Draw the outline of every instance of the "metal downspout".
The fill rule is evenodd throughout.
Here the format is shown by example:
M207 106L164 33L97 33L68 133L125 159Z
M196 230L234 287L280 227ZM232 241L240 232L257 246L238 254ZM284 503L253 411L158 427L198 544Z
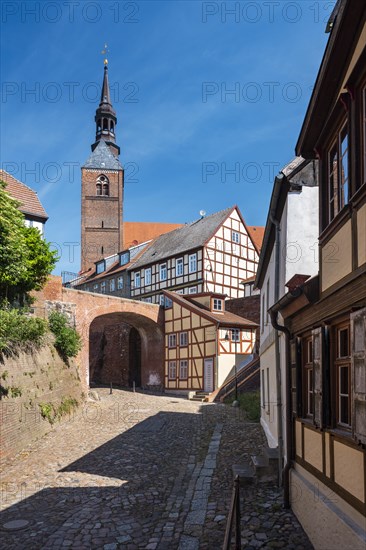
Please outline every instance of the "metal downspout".
M284 492L284 508L290 508L290 491L289 474L292 455L293 439L292 435L291 414L291 401L292 397L291 392L291 374L290 351L290 333L287 327L278 324L278 312L270 311L271 323L273 328L284 333L286 338L286 356L285 360L286 364L285 380L286 396L286 463L282 472Z

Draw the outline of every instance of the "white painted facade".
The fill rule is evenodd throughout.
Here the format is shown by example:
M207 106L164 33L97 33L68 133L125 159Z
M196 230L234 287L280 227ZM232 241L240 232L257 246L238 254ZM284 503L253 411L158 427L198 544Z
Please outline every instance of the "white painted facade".
M318 187L307 187L303 186L301 192L289 192L285 203L280 222L280 258L279 281L279 300L288 290L284 285L296 274L300 274L312 276L318 273L317 251L318 247ZM267 310L275 303L275 246L273 248L261 289L260 346L261 378L261 424L265 432L270 447L278 447L278 406L276 378L275 333ZM279 333L280 362L281 366L281 379L284 380L285 372L285 337L283 333ZM282 384L281 391L282 414L284 419L284 408L286 400L285 388ZM285 421L282 428L285 429ZM285 432L283 436L285 442Z

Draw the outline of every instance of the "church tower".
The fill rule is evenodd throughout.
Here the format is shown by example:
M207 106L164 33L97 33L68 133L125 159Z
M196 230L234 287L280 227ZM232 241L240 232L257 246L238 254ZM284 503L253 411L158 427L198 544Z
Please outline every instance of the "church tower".
M123 211L124 171L118 157L121 150L115 141L115 129L117 122L117 118L111 102L108 75L108 60L104 59L104 73L100 104L96 111L95 119L96 125L96 138L91 147L92 153L81 169L82 174L81 181L81 271L85 271L92 267L96 261L121 251L123 247L123 224L122 219Z

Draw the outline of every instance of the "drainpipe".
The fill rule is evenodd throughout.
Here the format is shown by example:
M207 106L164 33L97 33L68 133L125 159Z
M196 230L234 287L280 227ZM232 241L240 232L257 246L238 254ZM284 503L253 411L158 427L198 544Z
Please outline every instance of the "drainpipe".
M282 470L283 448L283 434L282 411L281 375L279 338L278 329L273 325L276 331L275 334L275 357L276 379L277 409L278 439L278 453L279 457L278 472L278 483L280 487L282 484ZM280 265L280 222L276 219L272 213L270 213L270 219L274 226L276 231L275 242L275 273L274 296L274 303L279 302L279 287Z
M291 401L292 397L291 392L291 373L290 350L290 333L287 327L278 324L278 311L270 311L271 323L274 329L284 333L286 338L286 355L285 359L286 367L285 377L286 399L286 463L282 472L282 466L280 463L281 475L283 480L284 494L284 508L290 508L290 491L289 474L292 455L293 441L292 435L291 412ZM281 431L282 429L282 414L281 416Z

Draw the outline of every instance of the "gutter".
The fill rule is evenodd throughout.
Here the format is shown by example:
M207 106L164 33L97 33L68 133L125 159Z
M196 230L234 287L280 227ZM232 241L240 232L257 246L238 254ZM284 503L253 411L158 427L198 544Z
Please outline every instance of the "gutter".
M278 313L280 309L291 302L295 298L300 296L303 292L302 288L298 288L293 293L283 296L269 311L272 325L275 330L285 333L286 343L285 362L286 366L285 375L286 401L285 415L286 423L286 463L281 473L282 475L284 491L284 508L290 508L290 486L289 475L294 448L293 447L293 438L291 416L291 403L292 399L291 390L291 362L290 339L291 335L289 330L286 326L278 324ZM281 428L282 426L282 414L281 416ZM279 467L281 468L281 463Z

